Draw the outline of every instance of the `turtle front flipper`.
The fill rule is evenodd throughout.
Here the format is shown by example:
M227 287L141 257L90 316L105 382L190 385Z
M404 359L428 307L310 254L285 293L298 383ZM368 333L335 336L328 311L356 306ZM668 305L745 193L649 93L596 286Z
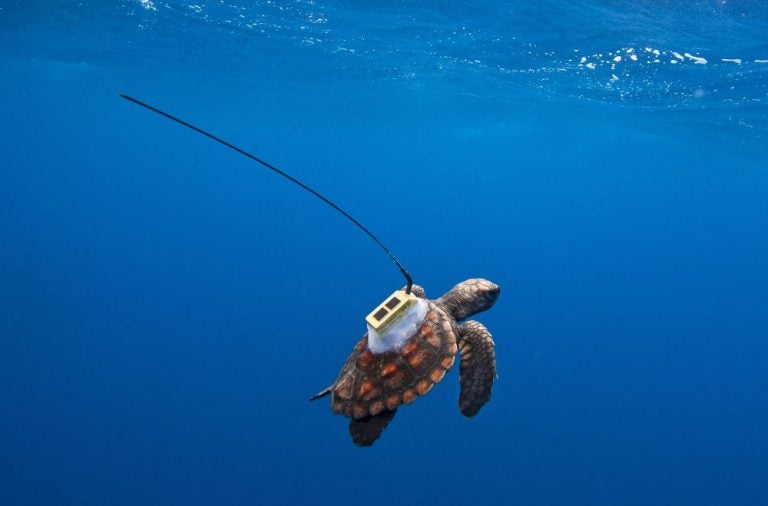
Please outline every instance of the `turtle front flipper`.
M460 367L460 386L459 409L464 416L471 417L475 416L484 404L488 402L491 396L491 390L496 374L495 354L494 350L495 344L490 333L485 326L476 321L468 321L458 326L459 333L458 346L461 358Z
M371 446L379 437L388 424L389 424L395 415L397 410L386 410L376 415L369 415L359 419L352 419L348 427L354 443L358 446Z

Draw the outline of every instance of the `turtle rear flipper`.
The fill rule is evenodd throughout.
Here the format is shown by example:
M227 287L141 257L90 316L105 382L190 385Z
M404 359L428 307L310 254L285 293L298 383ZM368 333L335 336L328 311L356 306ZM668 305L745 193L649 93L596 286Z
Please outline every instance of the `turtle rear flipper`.
M495 354L494 350L495 344L490 333L485 326L476 321L468 321L458 326L459 334L458 346L461 358L460 367L460 386L459 409L464 416L471 417L475 416L484 404L490 400L493 382L496 376Z
M376 415L371 415L358 419L351 419L349 426L349 431L352 437L354 443L358 446L371 446L391 421L395 415L397 410L386 410Z

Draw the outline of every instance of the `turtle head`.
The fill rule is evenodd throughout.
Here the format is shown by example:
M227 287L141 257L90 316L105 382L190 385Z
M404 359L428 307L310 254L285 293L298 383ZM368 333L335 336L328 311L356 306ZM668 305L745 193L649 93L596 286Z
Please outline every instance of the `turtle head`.
M447 313L457 321L463 320L475 314L491 308L494 304L500 293L500 287L494 283L482 278L474 278L459 283L448 292L435 302L446 310Z

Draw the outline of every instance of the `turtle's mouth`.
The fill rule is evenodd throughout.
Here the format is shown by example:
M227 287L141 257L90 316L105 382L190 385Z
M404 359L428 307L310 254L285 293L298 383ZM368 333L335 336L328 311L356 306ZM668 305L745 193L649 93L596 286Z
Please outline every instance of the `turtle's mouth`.
M500 294L500 286L494 283L489 283L493 286L485 293L486 298L489 302L490 305L493 305Z

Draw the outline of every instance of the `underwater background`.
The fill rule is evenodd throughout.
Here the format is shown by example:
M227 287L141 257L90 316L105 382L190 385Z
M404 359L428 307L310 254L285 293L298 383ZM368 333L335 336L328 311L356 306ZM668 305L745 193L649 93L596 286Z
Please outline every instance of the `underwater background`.
M151 504L292 505L300 504L731 505L768 505L768 5L758 1L415 2L231 0L0 1L0 505L128 505ZM458 413L458 367L425 397L403 409L372 448L356 448L348 438L346 418L332 415L327 398L310 404L308 397L332 382L365 327L363 317L404 281L389 259L363 233L317 199L262 167L200 136L117 97L129 93L211 131L269 161L325 194L376 233L434 298L466 278L484 276L503 287L495 308L477 316L495 335L498 373L491 402L472 420Z

